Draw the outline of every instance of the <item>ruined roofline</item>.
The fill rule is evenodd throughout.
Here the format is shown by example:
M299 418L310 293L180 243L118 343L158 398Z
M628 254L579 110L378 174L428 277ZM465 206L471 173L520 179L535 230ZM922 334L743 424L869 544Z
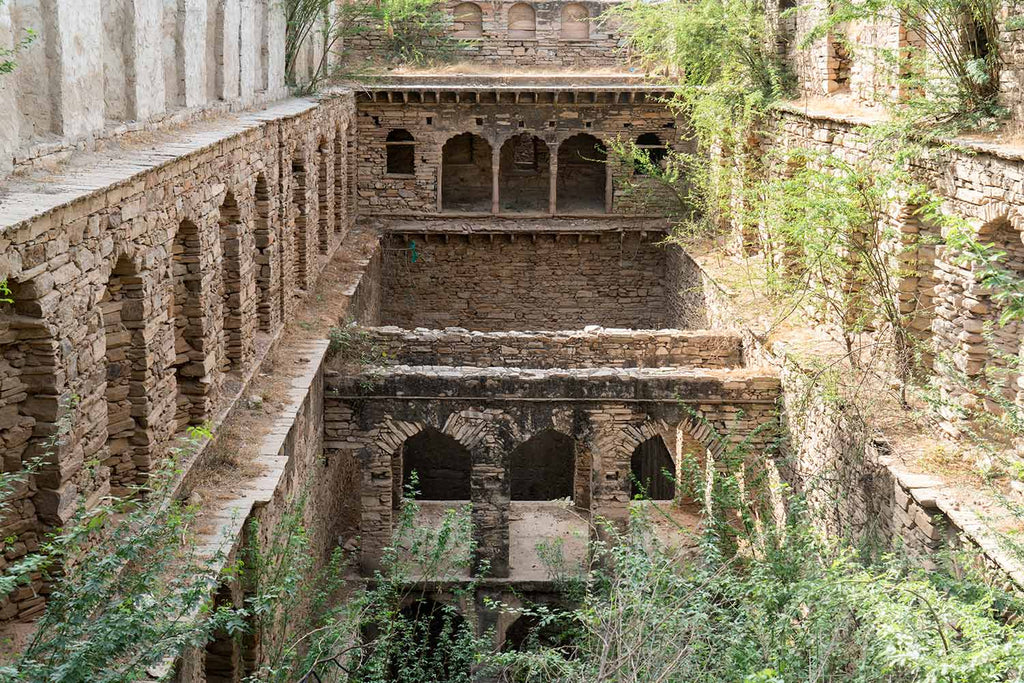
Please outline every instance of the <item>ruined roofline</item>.
M495 238L499 236L512 240L518 237L536 242L545 237L560 239L580 238L584 235L591 236L621 238L628 233L644 237L648 234L669 236L674 222L665 216L625 216L614 214L572 214L522 213L496 214L460 212L448 212L440 214L395 214L400 220L383 219L374 225L384 234L398 236L423 236L426 240L435 237L446 240L454 236ZM470 222L460 223L458 219L474 219Z

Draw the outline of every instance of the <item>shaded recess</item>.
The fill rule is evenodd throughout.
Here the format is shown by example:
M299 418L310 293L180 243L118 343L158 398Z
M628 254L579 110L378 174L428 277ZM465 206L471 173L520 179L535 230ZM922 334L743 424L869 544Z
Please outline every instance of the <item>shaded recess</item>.
M671 475L676 471L668 449L660 436L655 436L638 445L631 456L631 497L641 496L653 500L669 501L675 499L675 482L664 473Z
M223 301L222 305L224 354L223 358L225 365L221 370L239 369L243 353L243 338L241 302L243 295L240 245L242 224L239 207L233 194L228 191L219 210L219 229L221 248L221 284Z
M547 144L538 137L523 133L510 138L503 144L500 152L499 175L499 187L500 207L503 212L548 212L550 191L550 155Z
M490 144L480 136L469 133L464 133L453 137L444 144L442 151L442 209L448 211L464 211L489 212L492 204L492 149Z
M510 456L511 482L511 499L522 501L546 501L573 497L576 443L572 438L559 432L549 429L538 433L515 449Z
M604 213L606 209L606 192L607 158L606 151L599 140L594 136L586 134L578 134L567 139L558 147L557 208L560 213Z
M472 458L468 450L453 438L431 427L427 427L404 443L397 458L393 458L393 481L395 488L393 499L396 505L411 482L411 475L414 471L417 476L417 498L423 500L453 500L462 501L470 499Z
M385 144L386 150L386 174L391 175L413 175L415 171L415 138L410 132L404 129L395 129L388 133Z
M173 246L172 269L174 286L171 310L175 332L175 357L174 364L177 390L175 424L175 432L193 424L200 424L205 418L204 388L201 381L205 376L203 342L203 321L204 311L201 301L202 280L199 232L195 224L187 220L180 224Z

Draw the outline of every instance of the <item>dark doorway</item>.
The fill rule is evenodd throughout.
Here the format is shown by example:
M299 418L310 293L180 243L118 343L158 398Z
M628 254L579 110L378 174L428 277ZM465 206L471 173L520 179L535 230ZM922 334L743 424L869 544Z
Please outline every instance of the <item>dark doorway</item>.
M606 152L598 139L588 134L578 134L567 139L559 146L558 155L557 203L559 213L605 213L606 176L607 172Z
M673 500L675 496L674 465L670 454L661 436L655 436L637 446L631 457L631 497L642 496L647 499L663 501ZM673 478L665 476L666 470Z
M539 138L528 134L520 134L506 141L502 146L500 154L499 183L500 206L502 211L515 213L532 212L548 213L549 207L550 185L550 157L547 144Z
M490 144L481 137L470 133L463 133L448 140L442 148L442 210L449 211L491 212L492 204L492 150Z
M570 437L553 430L549 429L537 434L516 448L510 456L511 480L511 499L523 501L544 501L573 497L575 457L575 441Z
M401 449L402 491L410 484L412 471L417 473L417 499L428 500L470 500L471 456L467 449L450 436L429 427L408 439Z

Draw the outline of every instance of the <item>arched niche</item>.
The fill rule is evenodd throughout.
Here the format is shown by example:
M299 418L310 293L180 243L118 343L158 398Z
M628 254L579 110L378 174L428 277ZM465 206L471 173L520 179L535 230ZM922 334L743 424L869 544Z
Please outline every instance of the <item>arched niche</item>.
M511 501L546 501L574 497L576 441L570 437L550 428L535 435L512 451L510 458Z
M472 458L468 450L455 439L431 427L427 427L407 439L392 460L394 489L393 500L396 506L411 483L413 473L417 474L417 499L432 501L468 501L471 496L471 476Z
M471 39L480 38L483 32L482 29L483 24L481 7L477 3L471 2L464 2L459 4L454 8L453 17L453 36L462 39Z
M491 208L493 187L492 178L492 149L490 144L480 136L469 133L462 133L449 139L442 148L442 211L453 211L489 212Z
M563 40L589 40L590 24L589 11L585 6L579 3L568 3L562 8L561 15L561 27L560 38Z
M386 174L394 176L410 176L415 174L415 138L410 132L404 129L394 129L389 132L385 140L386 156Z
M550 155L547 144L539 138L524 132L506 140L500 149L499 174L499 187L500 211L510 213L521 213L548 212L550 191Z
M526 3L516 3L509 9L508 18L508 37L511 39L528 40L532 40L536 38L536 13L533 7Z
M630 462L631 478L631 497L641 496L650 500L669 501L675 499L675 468L670 452L661 436L654 436L637 445L632 454Z
M557 209L559 213L604 213L606 207L605 200L606 196L607 154L600 141L594 136L587 134L577 134L567 139L558 146L558 158Z

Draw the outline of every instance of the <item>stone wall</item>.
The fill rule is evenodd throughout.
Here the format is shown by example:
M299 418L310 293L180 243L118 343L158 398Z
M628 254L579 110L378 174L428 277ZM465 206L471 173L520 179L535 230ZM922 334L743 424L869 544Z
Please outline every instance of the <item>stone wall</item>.
M669 248L659 245L654 234L614 232L569 235L536 233L529 237L514 235L389 235L383 243L383 323L408 328L463 327L482 331L520 329L547 330L577 329L589 325L632 328L685 327L685 321L675 320L667 303L689 274L670 270ZM691 311L702 307L700 291L687 290L686 296L693 297Z
M473 332L457 328L407 331L393 326L366 329L374 350L386 353L390 362L406 365L433 365L493 367L554 368L640 367L671 367L734 368L742 365L742 339L738 334L721 331L687 330L636 330L589 328L582 330L551 332Z
M430 428L457 442L470 456L474 532L478 545L478 559L489 562L491 577L509 576L510 454L533 436L550 428L575 440L575 467L585 490L574 493L574 505L622 525L629 515L631 456L639 445L655 437L661 438L679 469L683 444L695 441L703 446L700 457L716 458L727 448L749 439L748 481L754 481L773 439L779 379L748 370L615 369L557 370L393 366L369 370L357 376L327 378L325 447L330 462L357 461L361 472L360 531L363 569L372 572L390 536L393 510L397 501L394 473L404 442Z
M603 67L621 67L627 55L622 48L623 44L616 32L615 22L600 19L601 15L619 3L606 0L585 0L581 2L566 2L562 0L524 3L517 0L501 0L497 2L461 2L450 0L445 4L453 22L447 34L456 42L450 59L495 65L537 68L565 67L581 69L593 69ZM357 59L389 59L388 44L382 33L368 32L349 40L346 46ZM528 12L522 13L523 6L531 7L534 13L533 32L529 32ZM515 25L523 28L510 28L510 9Z
M570 86L554 83L537 86L461 87L422 85L422 92L410 85L391 94L388 86L377 86L358 98L360 139L359 186L360 206L365 214L385 216L447 213L663 215L681 210L673 194L636 175L631 163L625 165L613 156L607 164L596 161L606 154L601 150L580 152L573 147L574 140L592 140L604 150L615 141L628 143L647 133L656 136L661 143L679 151L690 151L692 143L681 138L684 124L657 99L661 94L638 84L623 85L616 80L615 85ZM490 178L484 181L483 201L471 208L446 208L442 178L445 143L466 132L475 136ZM388 137L396 131L406 131L412 136L415 164L410 173L387 173ZM601 179L589 184L575 182L585 161L592 161ZM535 139L527 160L515 155L517 139ZM497 197L489 190L495 183Z
M297 300L312 285L346 233L354 214L346 149L353 102L349 94L322 102L290 101L154 150L139 151L50 178L45 186L27 180L12 183L0 213L0 275L7 276L15 301L0 311L1 441L5 448L5 468L16 471L37 456L43 467L19 493L2 531L18 538L16 550L0 562L7 563L34 546L42 530L65 521L79 500L122 491L159 464L177 430L215 417L230 385L236 387L252 372L258 337L276 334ZM5 618L38 609L33 597L24 603L0 602L0 612ZM71 431L58 445L47 445L48 438L66 419ZM305 173L321 182L303 182Z
M212 111L238 110L279 99L286 94L284 79L285 22L283 6L271 0L13 0L0 6L0 49L17 47L33 31L36 37L16 52L17 69L0 77L0 155L0 174L25 165L52 165L66 159L73 151L93 148L98 140L127 133L177 125Z
M997 329L993 345L987 342L983 333L986 323L995 323L1002 311L989 292L977 285L976 265L964 263L944 243L944 236L915 217L912 204L891 207L892 224L895 234L911 239L923 234L936 243L922 245L917 251L903 254L905 265L913 265L901 285L909 300L919 301L915 323L922 339L933 345L939 377L948 376L941 366L946 362L973 382L985 385L984 367L1003 364L999 352L1017 353L1018 336L1015 327ZM1024 177L1024 156L1000 146L963 141L965 150L942 150L916 162L915 170L943 201L943 210L963 217L975 230L980 242L993 244L1008 254L1003 266L1024 275L1024 255L1020 246L1024 218L1019 207L1024 204L1020 178ZM832 153L851 162L864 157L867 144L855 124L828 114L783 113L779 132L765 144L782 148L806 148ZM964 393L961 382L945 382L952 398ZM1011 377L1010 392L1017 390Z

